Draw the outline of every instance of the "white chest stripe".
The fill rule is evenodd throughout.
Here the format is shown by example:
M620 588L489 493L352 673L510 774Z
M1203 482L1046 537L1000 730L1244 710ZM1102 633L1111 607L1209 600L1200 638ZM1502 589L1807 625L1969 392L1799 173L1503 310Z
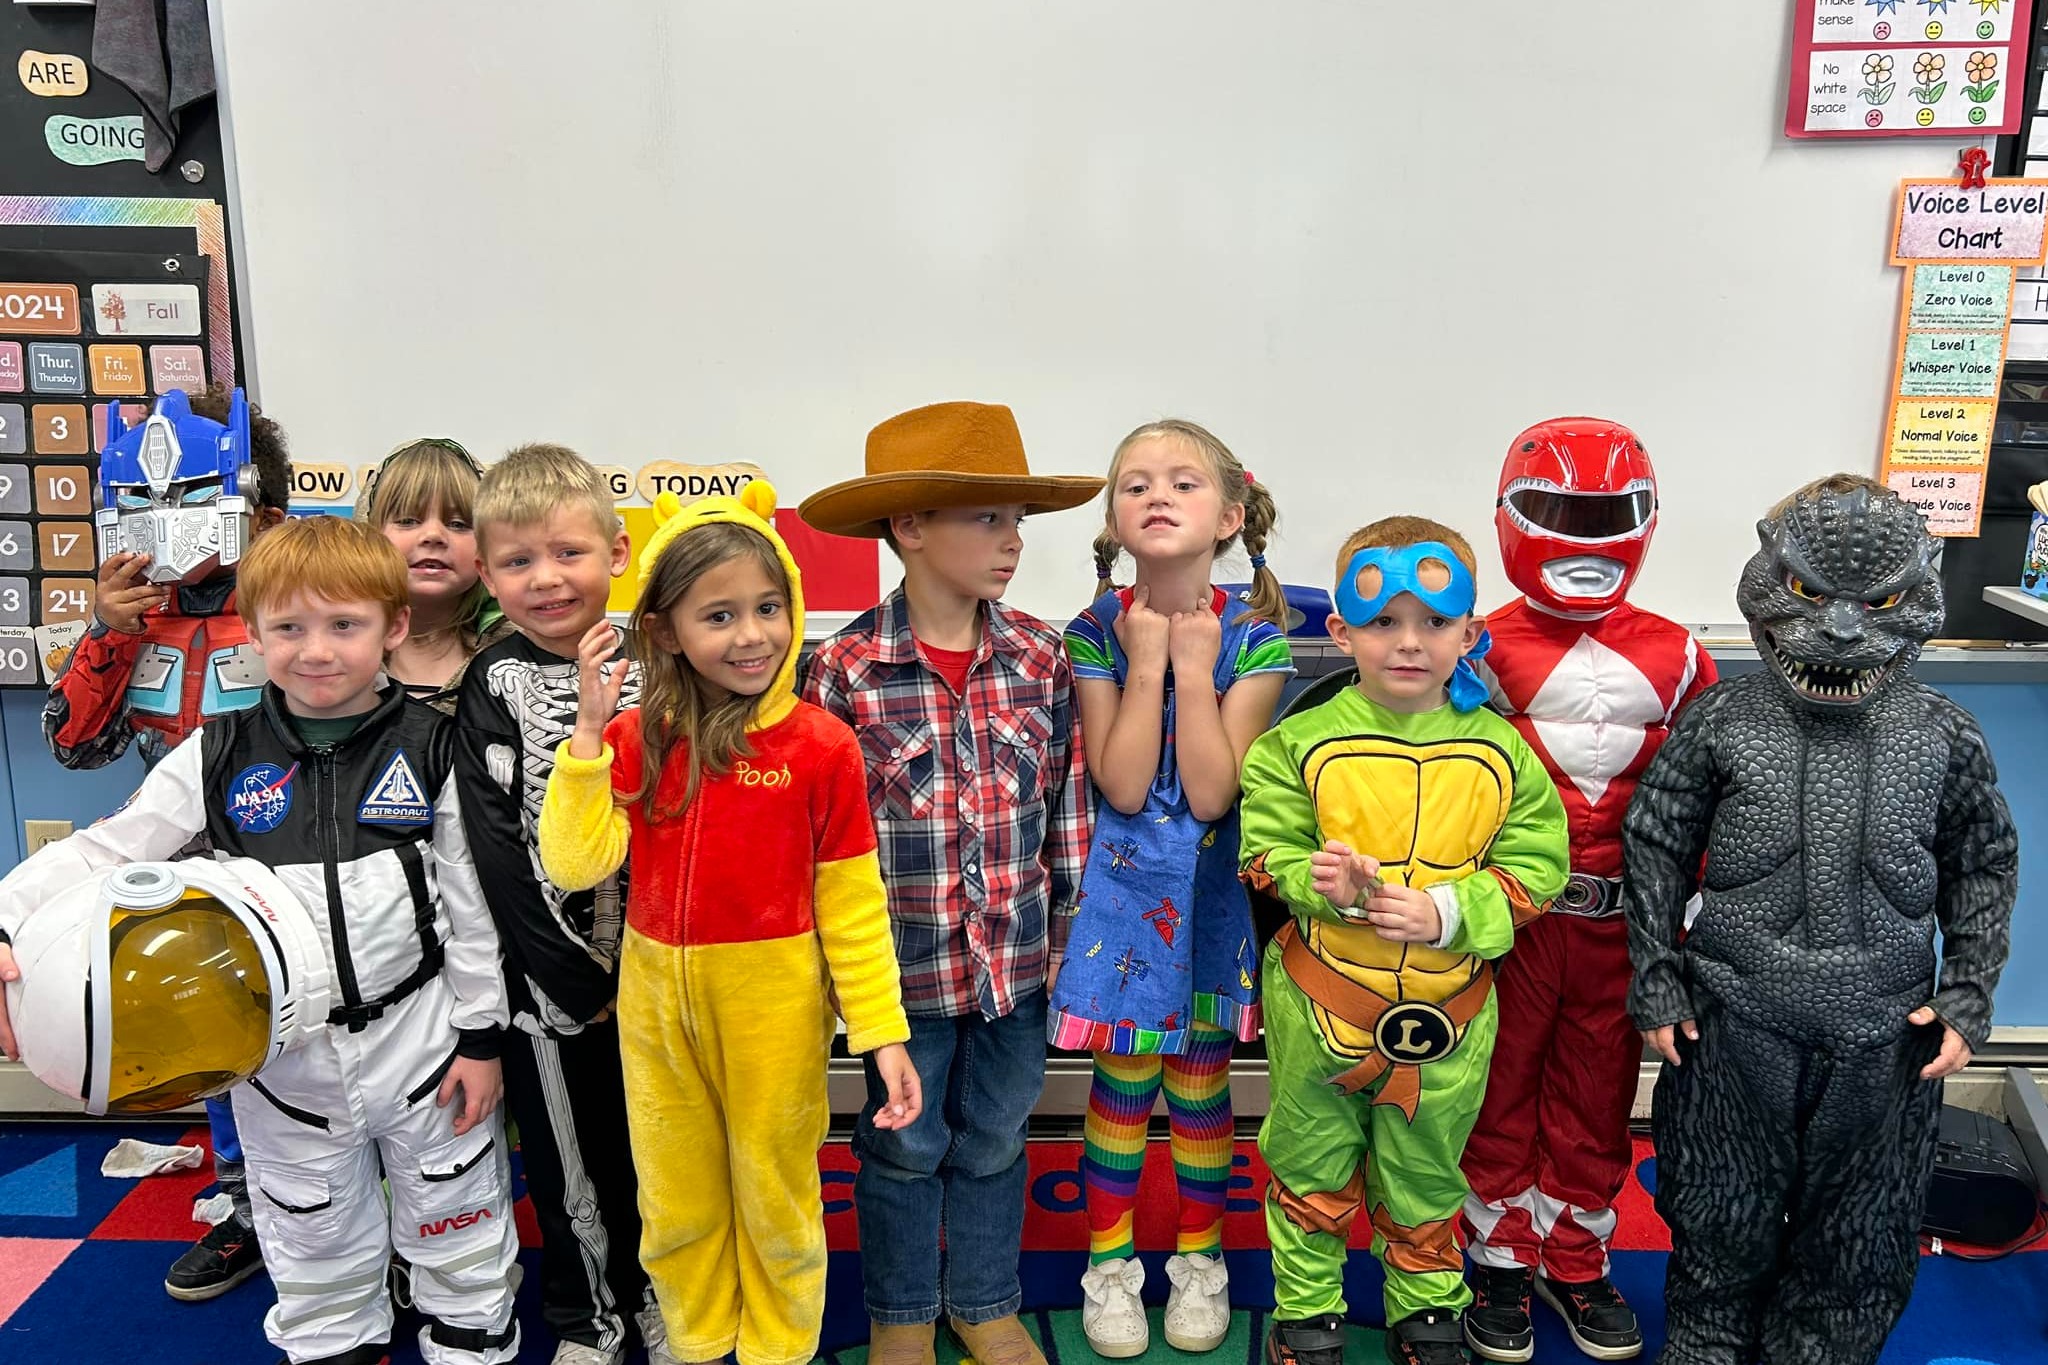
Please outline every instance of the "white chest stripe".
M1525 709L1556 766L1567 774L1590 805L1599 803L1613 779L1626 770L1644 746L1646 726L1664 720L1669 709L1645 674L1626 657L1588 636L1582 636L1563 656Z

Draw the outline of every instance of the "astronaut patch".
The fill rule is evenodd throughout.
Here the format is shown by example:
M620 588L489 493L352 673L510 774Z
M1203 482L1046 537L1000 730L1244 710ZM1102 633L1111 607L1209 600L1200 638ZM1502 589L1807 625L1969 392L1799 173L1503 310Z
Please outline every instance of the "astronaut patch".
M227 814L239 831L246 833L266 833L278 828L289 812L293 801L292 784L299 765L295 764L288 770L269 763L259 763L243 769L231 782L227 800Z
M369 825L424 826L432 823L434 811L404 750L400 749L394 754L371 784L358 809L358 821Z

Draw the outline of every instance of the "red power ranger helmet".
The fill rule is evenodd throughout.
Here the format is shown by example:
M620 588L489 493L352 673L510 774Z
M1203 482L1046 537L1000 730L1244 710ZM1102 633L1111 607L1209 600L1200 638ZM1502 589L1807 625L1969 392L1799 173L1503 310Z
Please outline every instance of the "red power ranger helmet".
M1622 602L1640 567L1655 525L1657 506L1655 474L1642 442L1629 428L1601 418L1571 417L1540 422L1515 438L1501 471L1495 523L1508 579L1534 604L1573 617L1601 616Z

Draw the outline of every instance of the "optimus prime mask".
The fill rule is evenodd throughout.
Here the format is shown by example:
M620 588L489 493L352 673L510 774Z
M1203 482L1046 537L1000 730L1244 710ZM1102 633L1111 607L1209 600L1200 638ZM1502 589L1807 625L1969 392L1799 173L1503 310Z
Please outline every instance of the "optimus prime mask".
M1535 425L1515 438L1501 472L1495 521L1507 577L1534 605L1574 619L1598 619L1622 602L1641 566L1657 519L1656 477L1643 443L1628 428L1600 418L1557 418Z
M256 471L252 463L248 407L243 391L235 389L226 426L193 414L183 391L165 392L149 417L132 430L121 422L118 403L107 404L107 442L100 461L101 505L95 516L99 560L124 551L152 556L144 576L152 585L197 584L238 563L249 541L251 511L256 502Z
M1928 534L1922 513L1896 495L1861 487L1800 495L1781 515L1758 522L1761 547L1744 568L1736 596L1760 654L1781 682L1801 701L1828 711L1865 706L1893 674L1909 671L1925 642L1939 630L1946 614L1942 581L1931 565L1941 542Z
M21 977L4 988L23 1063L52 1090L82 1101L90 1114L145 1114L183 1107L256 1074L267 1062L322 1032L330 1006L331 983L324 950L313 922L292 892L264 865L245 859L128 864L69 888L30 916L13 942Z

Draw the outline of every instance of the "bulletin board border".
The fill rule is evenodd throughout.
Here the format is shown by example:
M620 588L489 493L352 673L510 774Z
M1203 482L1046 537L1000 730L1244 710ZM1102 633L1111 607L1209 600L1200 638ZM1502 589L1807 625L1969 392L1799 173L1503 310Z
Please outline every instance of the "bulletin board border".
M0 196L0 227L189 228L195 230L197 252L211 260L208 285L208 374L214 383L231 386L236 376L236 342L232 311L226 215L220 203L202 199L89 196Z

